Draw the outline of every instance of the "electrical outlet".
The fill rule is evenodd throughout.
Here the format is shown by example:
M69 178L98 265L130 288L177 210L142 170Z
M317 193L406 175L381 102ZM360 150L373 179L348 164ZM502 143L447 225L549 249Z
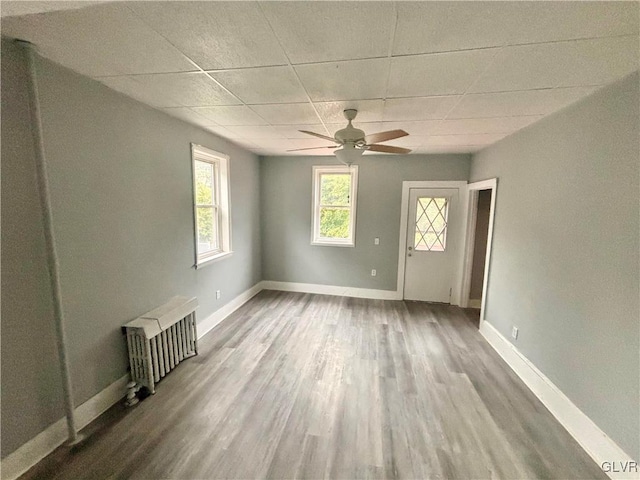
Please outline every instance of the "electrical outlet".
M374 240L374 245L379 245L379 237L375 237Z
M377 274L377 273L376 269L372 269L371 272L371 276L375 277Z
M216 290L216 299L220 299L221 297L221 292L220 290Z
M511 335L513 339L517 339L518 337L518 333L519 331L517 327L515 326L513 326L512 330Z

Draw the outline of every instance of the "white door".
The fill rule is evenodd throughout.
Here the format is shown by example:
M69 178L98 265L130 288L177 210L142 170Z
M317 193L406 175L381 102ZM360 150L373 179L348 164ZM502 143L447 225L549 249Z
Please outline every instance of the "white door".
M407 242L405 252L406 259L405 268L404 298L410 300L450 303L456 260L456 250L459 242L454 233L458 231L457 226L458 219L459 188L442 188L434 189L412 188L409 193Z

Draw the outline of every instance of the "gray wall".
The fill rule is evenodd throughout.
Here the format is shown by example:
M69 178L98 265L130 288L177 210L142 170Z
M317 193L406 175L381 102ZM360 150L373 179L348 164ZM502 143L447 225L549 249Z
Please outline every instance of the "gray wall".
M513 323L519 327L520 333L515 345L585 413L633 458L640 459L639 362L639 201L639 78L637 73L574 105L515 134L473 156L471 180L499 177L486 312L486 319L508 339Z
M2 92L1 152L2 186L1 205L1 254L2 258L1 281L2 316L1 321L1 375L2 457L39 433L43 428L63 415L61 381L58 368L52 305L46 266L44 236L36 184L36 175L33 144L28 107L27 70L20 54L12 45L2 42L1 80Z
M200 303L198 317L200 321L261 279L259 211L259 158L214 135L131 100L98 83L42 59L38 64L45 146L48 159L54 223L61 268L61 284L69 341L75 402L82 403L125 374L128 364L120 326L177 294L198 296ZM50 293L46 279L42 233L35 187L32 143L25 94L24 62L11 45L3 42L2 127L2 260L2 457L11 452L62 416L51 314ZM193 219L190 141L230 154L233 255L196 271L194 265ZM214 290L222 289L222 299L215 300Z
M491 190L483 190L478 192L477 215L474 242L474 246L472 264L472 270L470 282L470 289L469 298L479 300L482 296L482 291L484 275L484 269L486 261L486 249L490 214L491 194Z
M322 284L388 290L396 290L402 183L406 180L467 180L470 166L470 155L423 155L401 156L367 155L360 159L355 247L310 246L312 211L312 166L337 164L335 157L266 157L261 159L261 193L263 249L263 275L265 280ZM380 237L380 245L374 246L374 237ZM377 269L377 277L371 277L371 269Z

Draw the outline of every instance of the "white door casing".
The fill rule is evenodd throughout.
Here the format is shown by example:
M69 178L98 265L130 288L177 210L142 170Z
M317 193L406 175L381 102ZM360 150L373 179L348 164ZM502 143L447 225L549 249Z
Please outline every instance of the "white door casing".
M480 190L492 190L486 251L481 304L480 323L484 322L484 316L486 304L491 260L492 248L493 228L496 202L498 178L492 178L468 184L468 210L466 232L466 243L461 290L460 305L466 308L469 304L469 295L473 258L473 248L475 241L475 232L477 209L477 197Z

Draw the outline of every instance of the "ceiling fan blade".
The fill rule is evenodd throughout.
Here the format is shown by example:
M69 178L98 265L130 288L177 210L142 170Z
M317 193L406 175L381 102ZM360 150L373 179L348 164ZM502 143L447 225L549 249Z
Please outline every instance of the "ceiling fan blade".
M399 147L383 145L379 145L373 144L375 145L369 145L366 147L369 151L389 153L400 154L404 154L409 153L413 150L410 149Z
M403 137L409 135L408 133L400 129L395 130L387 131L365 136L365 142L368 144L373 144L383 142L394 139Z
M332 149L338 148L338 145L334 145L336 146L323 146L313 147L303 148L297 149L287 150L287 152L291 152L308 150L325 149L323 148Z
M313 132L301 130L298 130L302 133L308 134L320 138L330 141L334 143L340 144L341 143L331 137Z

